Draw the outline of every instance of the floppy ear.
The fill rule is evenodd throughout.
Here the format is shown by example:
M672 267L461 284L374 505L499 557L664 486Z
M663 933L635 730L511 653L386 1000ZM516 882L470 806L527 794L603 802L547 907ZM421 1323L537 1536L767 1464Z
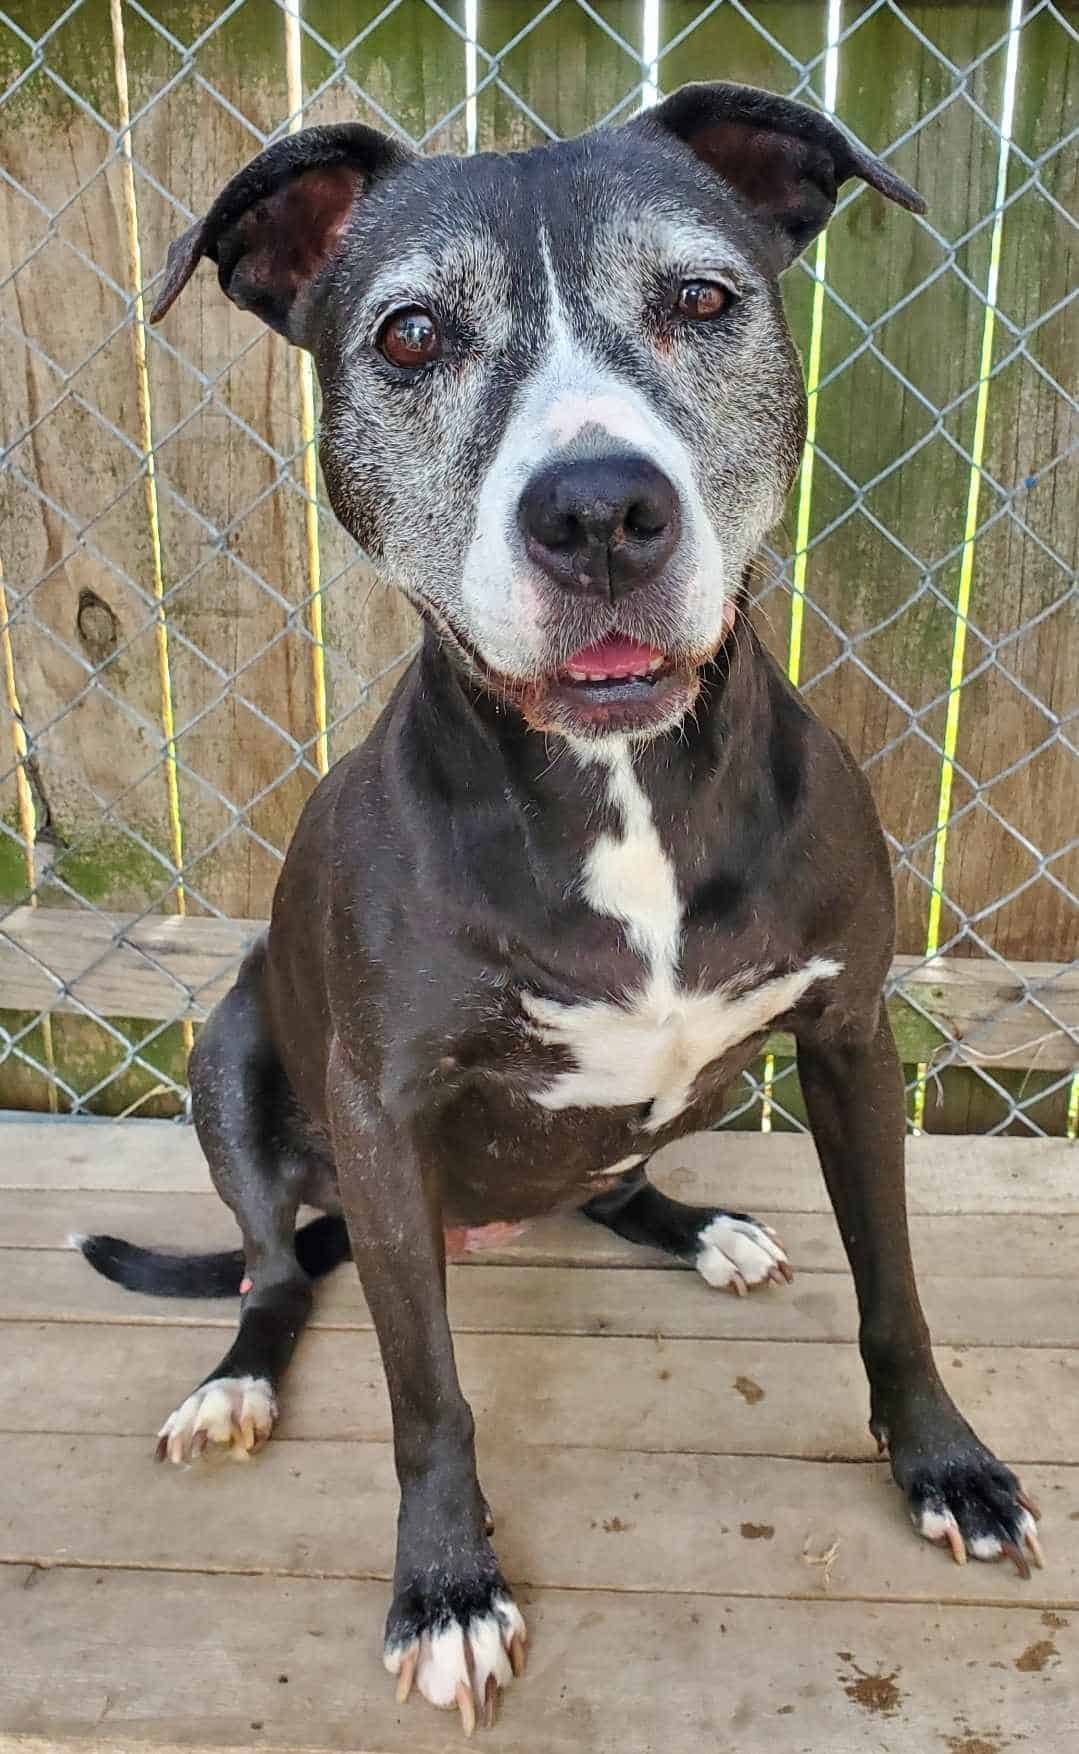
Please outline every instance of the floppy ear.
M303 346L306 296L318 275L334 255L357 194L413 157L407 149L377 132L357 123L302 130L271 145L226 185L206 215L169 247L165 276L149 320L155 324L163 318L204 256L216 262L221 289L240 308L253 311L275 330Z
M833 212L840 185L857 176L891 200L915 212L925 212L926 202L887 166L846 137L828 117L801 104L755 88L723 83L686 85L630 126L664 130L681 140L740 196L749 209L772 226L787 266L823 228Z

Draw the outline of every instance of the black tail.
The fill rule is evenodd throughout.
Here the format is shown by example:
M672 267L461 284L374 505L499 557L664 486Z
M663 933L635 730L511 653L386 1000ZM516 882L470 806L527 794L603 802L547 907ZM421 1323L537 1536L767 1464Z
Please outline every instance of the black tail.
M98 1235L73 1239L91 1266L104 1277L130 1290L166 1297L208 1298L238 1296L246 1264L241 1249L201 1255L183 1255L147 1249L110 1236ZM311 1221L296 1232L295 1245L299 1264L311 1278L322 1277L352 1256L345 1223L342 1217L325 1215Z

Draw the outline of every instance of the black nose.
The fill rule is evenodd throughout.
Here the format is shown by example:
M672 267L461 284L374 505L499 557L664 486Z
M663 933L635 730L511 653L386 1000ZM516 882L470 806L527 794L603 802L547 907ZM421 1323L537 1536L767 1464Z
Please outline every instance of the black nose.
M667 562L678 540L680 521L678 494L666 475L645 457L631 455L553 462L533 478L520 496L518 515L530 558L566 590L618 599L656 576Z

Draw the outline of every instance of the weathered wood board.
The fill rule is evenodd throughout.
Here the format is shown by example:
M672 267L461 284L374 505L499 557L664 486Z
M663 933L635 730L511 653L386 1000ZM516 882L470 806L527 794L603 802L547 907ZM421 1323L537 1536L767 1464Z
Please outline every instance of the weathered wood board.
M451 1267L450 1295L462 1381L477 1415L478 1457L500 1559L529 1621L529 1673L506 1697L491 1744L550 1754L689 1754L703 1745L748 1754L907 1754L912 1747L973 1754L1071 1747L1079 1585L1074 1278L1079 1202L1065 1144L919 1140L911 1150L915 1240L943 1378L981 1434L1015 1465L1042 1506L1047 1566L1025 1581L1007 1566L956 1565L913 1534L901 1499L865 1428L866 1389L836 1253L784 1290L740 1302L582 1222L604 1251L580 1250L569 1220L525 1232L504 1259ZM382 1364L350 1271L330 1279L282 1392L283 1420L268 1450L246 1466L155 1467L152 1439L165 1413L220 1357L236 1306L165 1303L119 1293L56 1244L62 1218L208 1248L229 1240L226 1213L206 1192L189 1128L14 1118L0 1120L0 1601L0 1754L171 1754L264 1748L439 1754L460 1746L460 1728L416 1701L398 1708L380 1661L397 1500ZM685 1198L723 1191L751 1208L768 1199L781 1226L832 1225L806 1141L761 1136L687 1141L659 1164L663 1185Z

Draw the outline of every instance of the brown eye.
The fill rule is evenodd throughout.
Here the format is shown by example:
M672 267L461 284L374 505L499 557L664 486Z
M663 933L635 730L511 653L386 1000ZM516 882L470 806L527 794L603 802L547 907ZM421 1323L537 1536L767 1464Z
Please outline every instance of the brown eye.
M379 349L391 363L404 368L415 368L428 363L438 357L441 351L441 340L436 323L430 312L420 307L410 307L393 315L381 331L378 342Z
M683 284L678 291L676 305L679 314L691 320L706 321L719 315L729 303L730 295L725 287L717 283L705 281L692 281Z

